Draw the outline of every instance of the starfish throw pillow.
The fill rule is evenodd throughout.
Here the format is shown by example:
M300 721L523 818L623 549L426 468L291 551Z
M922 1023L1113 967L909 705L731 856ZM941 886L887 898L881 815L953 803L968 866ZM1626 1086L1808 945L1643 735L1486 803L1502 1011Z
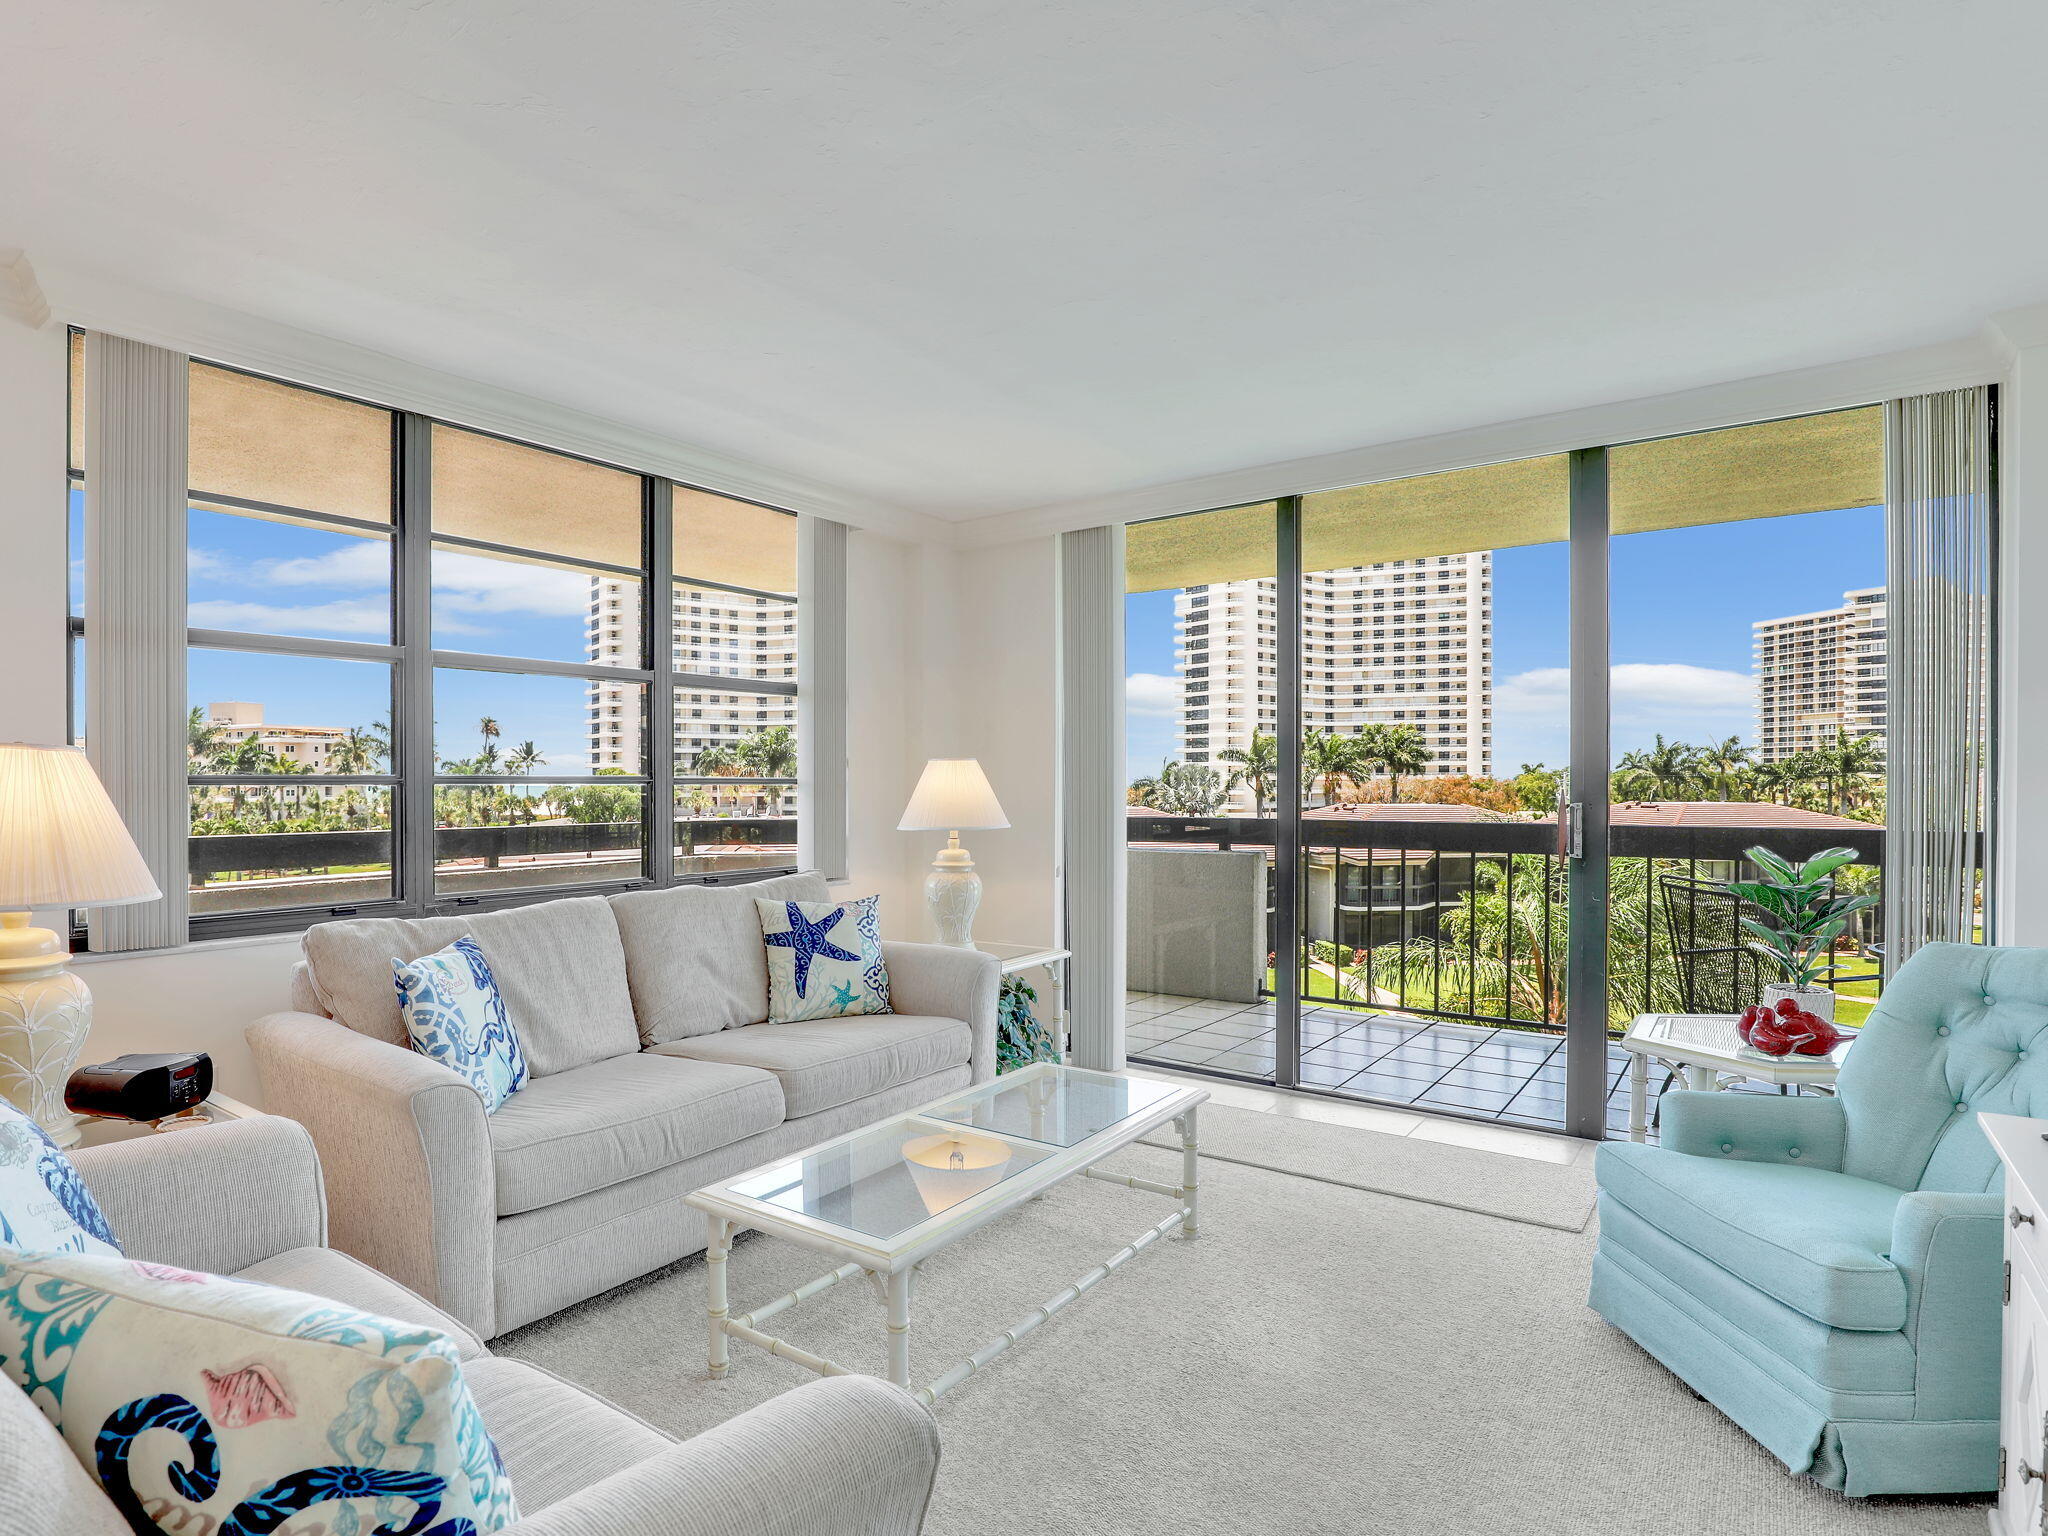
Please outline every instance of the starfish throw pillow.
M878 896L837 904L756 899L764 937L769 981L769 1021L783 1023L891 1011L888 980L879 937Z

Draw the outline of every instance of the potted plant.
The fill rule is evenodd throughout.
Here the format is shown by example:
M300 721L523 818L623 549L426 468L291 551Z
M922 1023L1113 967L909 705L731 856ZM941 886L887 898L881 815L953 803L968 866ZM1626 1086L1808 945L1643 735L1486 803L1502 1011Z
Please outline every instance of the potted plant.
M1783 974L1784 980L1764 986L1763 1002L1772 1008L1788 997L1799 1010L1833 1022L1835 995L1816 981L1828 965L1833 945L1846 929L1850 916L1878 903L1874 895L1835 895L1834 873L1858 862L1855 851L1845 848L1828 849L1796 866L1762 846L1750 848L1745 855L1767 878L1726 883L1722 888L1763 915L1739 917L1740 925L1750 936L1748 947L1766 958Z

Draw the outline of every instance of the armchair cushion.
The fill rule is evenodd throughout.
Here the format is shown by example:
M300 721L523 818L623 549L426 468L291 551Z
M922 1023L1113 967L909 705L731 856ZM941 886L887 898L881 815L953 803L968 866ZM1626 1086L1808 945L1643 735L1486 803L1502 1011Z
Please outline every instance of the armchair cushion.
M693 1158L779 1125L784 1117L783 1094L774 1075L748 1066L639 1052L533 1080L488 1119L499 1216L506 1216L559 1203Z
M508 1357L488 1355L464 1364L463 1375L519 1497L522 1511L529 1515L670 1447L675 1441L628 1413L534 1365Z
M441 949L466 934L474 936L490 965L531 1074L538 1077L638 1050L639 1043L619 929L605 900L587 896L459 918L371 919L315 924L301 939L312 986L327 1014L352 1029L394 1045L409 1044L391 969L393 959L410 962Z
M652 1045L754 1024L768 1018L768 973L755 901L759 899L805 902L829 902L827 879L819 872L805 872L727 887L679 886L665 890L628 892L610 898L624 948L627 973L642 1042Z
M486 1353L484 1344L469 1328L409 1289L339 1250L323 1247L303 1247L278 1253L241 1269L234 1278L330 1299L356 1310L444 1332L454 1344L459 1358L466 1362Z
M1906 1280L1888 1257L1900 1190L1824 1169L1685 1154L1665 1148L1629 1143L1605 1143L1597 1155L1601 1190L1646 1222L1760 1290L1817 1321L1848 1330L1893 1331L1907 1323Z
M780 1085L787 1119L798 1119L969 1063L975 1041L967 1025L957 1018L883 1014L796 1023L763 1024L665 1043L650 1049L649 1056L670 1056L743 1065L771 1072Z
M1847 1124L1840 1101L1832 1096L1784 1096L1737 1092L1676 1091L1662 1096L1660 1145L1669 1150L1707 1158L1794 1164L1801 1167L1841 1170Z

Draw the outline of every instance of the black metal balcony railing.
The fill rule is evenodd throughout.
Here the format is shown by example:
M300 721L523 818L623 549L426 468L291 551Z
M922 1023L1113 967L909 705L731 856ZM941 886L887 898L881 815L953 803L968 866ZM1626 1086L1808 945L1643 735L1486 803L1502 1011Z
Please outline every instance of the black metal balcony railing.
M1426 1017L1520 1028L1563 1028L1567 876L1555 822L1317 819L1302 823L1300 988L1304 1002L1372 1006ZM1844 845L1882 879L1884 828L1617 825L1610 835L1609 1008L1617 1023L1644 1011L1722 1011L1754 997L1731 1001L1724 977L1699 959L1729 954L1725 935L1689 936L1701 928L1700 895L1718 881L1754 875L1743 854L1760 843L1795 861ZM1268 949L1271 945L1272 853L1278 823L1272 818L1131 817L1126 828L1128 847L1266 851L1268 855ZM1873 909L1824 975L1829 986L1878 980L1869 946L1880 939Z
M352 903L389 895L392 833L387 827L333 831L201 835L188 840L188 864L196 913ZM553 822L436 828L435 837L436 884L445 890L467 884L482 889L640 879L646 828L635 821L618 823ZM688 876L795 866L798 822L786 817L742 818L677 818L672 829L679 873Z

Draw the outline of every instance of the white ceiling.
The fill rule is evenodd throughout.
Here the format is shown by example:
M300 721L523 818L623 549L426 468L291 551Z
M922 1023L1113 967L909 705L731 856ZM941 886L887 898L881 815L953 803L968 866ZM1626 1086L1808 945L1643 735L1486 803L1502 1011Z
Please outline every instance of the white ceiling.
M2047 298L2048 6L1993 0L1575 0L1235 0L583 0L69 0L15 10L0 63L0 247L304 329L610 418L917 512L967 518L1944 341L1998 310Z

